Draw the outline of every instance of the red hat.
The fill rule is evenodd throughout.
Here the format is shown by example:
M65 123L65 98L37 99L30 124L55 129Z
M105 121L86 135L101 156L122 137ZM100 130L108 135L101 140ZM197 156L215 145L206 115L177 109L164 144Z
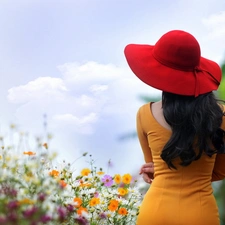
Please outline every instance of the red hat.
M160 90L176 94L191 96L195 96L217 90L221 80L222 72L218 64L208 59L201 57L199 42L190 34L184 31L178 30L172 30L162 36L154 46L150 45L144 45L130 44L125 47L125 55L128 63L131 69L137 77L145 83Z

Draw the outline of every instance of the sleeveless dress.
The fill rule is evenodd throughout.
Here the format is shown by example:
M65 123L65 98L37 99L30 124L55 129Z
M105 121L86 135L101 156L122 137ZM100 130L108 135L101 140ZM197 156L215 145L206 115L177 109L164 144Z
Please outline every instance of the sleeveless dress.
M199 160L192 162L188 167L183 167L179 165L179 159L175 160L174 163L178 170L170 170L165 162L161 159L160 155L163 148L169 139L172 132L163 127L156 121L151 112L151 105L149 103L142 106L137 113L137 131L139 140L143 151L144 157L146 162L154 162L154 179L149 189L145 195L140 208L140 212L137 219L137 225L219 225L220 223L217 205L214 197L211 182L224 179L225 177L225 154L214 154L211 158L203 154ZM221 128L225 130L225 119L223 116L223 122Z

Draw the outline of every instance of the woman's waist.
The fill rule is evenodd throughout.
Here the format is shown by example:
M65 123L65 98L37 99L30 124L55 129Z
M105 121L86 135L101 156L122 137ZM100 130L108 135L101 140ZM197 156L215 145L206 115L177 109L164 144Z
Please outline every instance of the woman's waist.
M190 177L180 176L166 176L160 175L162 176L156 176L153 181L151 185L151 187L166 190L178 191L177 190L184 192L203 192L212 193L212 189L211 178L210 176L202 177L194 176Z

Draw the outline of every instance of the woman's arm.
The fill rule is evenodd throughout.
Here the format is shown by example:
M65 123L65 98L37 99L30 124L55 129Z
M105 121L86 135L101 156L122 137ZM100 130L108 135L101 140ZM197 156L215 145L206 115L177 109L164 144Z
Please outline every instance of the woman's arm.
M139 140L144 156L145 162L152 162L152 156L151 149L150 149L147 137L147 133L146 132L143 128L142 119L142 117L144 113L144 107L142 107L138 110L137 114L136 125L137 129L137 133Z
M217 154L215 161L214 168L212 174L212 180L211 180L212 182L215 181L223 180L225 177L225 154Z
M144 114L143 109L144 111L144 107L141 107L138 112L137 115L137 133L139 140L144 156L145 161L146 163L141 166L139 174L143 176L143 178L146 183L152 183L152 181L154 177L154 165L153 163L151 149L150 149L147 137L147 134L143 127L142 121L141 119Z

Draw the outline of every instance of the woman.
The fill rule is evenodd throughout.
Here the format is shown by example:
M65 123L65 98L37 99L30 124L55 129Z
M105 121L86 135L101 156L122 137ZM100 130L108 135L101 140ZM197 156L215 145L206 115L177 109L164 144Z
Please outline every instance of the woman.
M142 203L137 221L137 225L220 225L217 205L213 193L211 182L225 178L225 151L224 143L225 133L225 107L216 100L212 91L217 90L221 80L221 69L216 63L201 56L199 43L191 34L180 30L173 30L163 35L154 46L129 44L125 49L125 56L131 69L137 77L147 84L162 91L162 101L142 105L137 114L137 132L146 163L141 169L146 182L152 183ZM153 174L154 169L154 179L152 182Z

